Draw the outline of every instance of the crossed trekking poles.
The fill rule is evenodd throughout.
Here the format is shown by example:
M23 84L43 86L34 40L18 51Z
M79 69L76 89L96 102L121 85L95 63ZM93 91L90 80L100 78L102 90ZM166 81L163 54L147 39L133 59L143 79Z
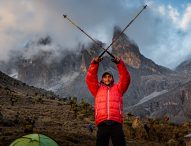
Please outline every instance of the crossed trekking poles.
M106 49L94 39L86 32L80 27L70 19L67 15L64 15L62 16L66 19L74 26L78 29L90 39L100 48L104 50L99 56L98 58L101 58L104 54L106 51L114 60L115 58L116 57L107 50L114 44L112 43L115 43L125 31L135 20L147 7L147 5L145 5L139 12L127 25L119 34L118 36L114 38L110 44Z

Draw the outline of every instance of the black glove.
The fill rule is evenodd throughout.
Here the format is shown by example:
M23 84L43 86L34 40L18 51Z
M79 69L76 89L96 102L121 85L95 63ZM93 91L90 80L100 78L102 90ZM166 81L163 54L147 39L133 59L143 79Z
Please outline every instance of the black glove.
M116 57L113 59L113 58L110 60L116 64L118 64L120 62L120 58Z

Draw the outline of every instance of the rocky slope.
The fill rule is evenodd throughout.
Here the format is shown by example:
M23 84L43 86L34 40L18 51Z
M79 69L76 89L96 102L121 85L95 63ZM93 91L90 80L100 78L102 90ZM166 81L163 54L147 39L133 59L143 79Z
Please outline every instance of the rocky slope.
M20 96L23 97L37 96L41 97L45 96L49 98L58 98L58 95L55 95L53 92L44 90L45 89L40 89L35 87L26 85L26 83L24 83L18 80L11 78L7 75L0 71L0 90L1 92L0 97L4 98L4 95L8 99L15 96L19 98Z
M21 82L11 78L4 74L0 72L0 88L0 145L5 146L9 145L11 142L17 138L30 133L40 133L48 136L52 138L61 146L95 146L97 128L96 128L94 120L93 108L88 103L84 102L76 103L76 99L51 98L49 97L50 93L43 90L28 86L27 85L23 86ZM123 128L125 133L126 142L128 146L185 146L184 137L186 135L191 131L191 125L188 121L182 125L176 125L164 119L160 119L154 120L145 118L142 120L131 114L127 114L129 115L125 115L124 120ZM16 96L19 97L16 102L12 105L9 99ZM87 128L87 126L90 122L93 126L93 133L90 133ZM26 93L31 93L30 97L25 96ZM33 95L34 92L38 94ZM44 96L40 94L43 92Z
M166 90L166 88L164 88L160 92L156 91L147 96L143 98L136 104L130 107L129 106L129 111L142 117L148 116L149 117L156 118L160 118L166 116L170 117L171 120L178 123L182 123L183 122L191 119L190 112L191 96L190 91L191 93L191 89L190 72L191 62L190 60L186 60L176 67L175 71L179 73L182 76L187 76L188 80L185 84L180 84L176 87L169 90ZM164 82L164 86L167 82L165 81L170 82L170 79L169 81L165 79ZM174 81L176 81L176 77L174 77ZM148 76L144 77L148 79ZM156 81L156 76L155 79Z
M174 69L177 70L175 71L188 75L190 78L191 76L191 59L189 59L184 61Z
M93 112L91 106L88 106L86 111L82 105L78 105L78 112L76 117L74 106L74 99L65 99L57 97L53 92L47 91L30 86L27 85L4 74L5 73L0 72L0 145L6 146L10 144L13 140L21 136L31 133L42 133L49 136L53 138L57 141L60 146L69 145L86 145L89 143L95 146L95 132L91 134L89 132L87 129L87 124L91 123L95 126L93 122Z
M130 108L129 111L131 111L133 113L142 117L146 117L144 116L155 118L161 118L165 116L167 116L169 117L171 121L178 123L182 123L185 121L189 121L191 118L190 112L191 110L190 103L191 105L191 81L188 82L167 92L165 89L163 92L154 93L156 94L149 97L150 96L148 96L144 98L138 103Z

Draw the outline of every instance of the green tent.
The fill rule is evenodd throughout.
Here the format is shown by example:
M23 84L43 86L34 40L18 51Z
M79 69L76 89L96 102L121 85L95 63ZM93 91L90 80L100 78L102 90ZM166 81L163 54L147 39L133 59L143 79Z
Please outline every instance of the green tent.
M22 137L17 139L10 144L9 146L59 146L54 140L44 135L40 134L31 134L23 136Z

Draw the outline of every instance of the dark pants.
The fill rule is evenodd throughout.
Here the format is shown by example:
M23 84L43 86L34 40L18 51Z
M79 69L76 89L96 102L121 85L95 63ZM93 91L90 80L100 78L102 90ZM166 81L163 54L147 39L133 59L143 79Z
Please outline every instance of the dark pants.
M108 146L109 144L110 136L112 141L113 146L126 146L125 137L122 127L122 124L115 122L111 121L113 122L106 123L108 122L103 122L98 125L97 137L96 142L96 146Z

